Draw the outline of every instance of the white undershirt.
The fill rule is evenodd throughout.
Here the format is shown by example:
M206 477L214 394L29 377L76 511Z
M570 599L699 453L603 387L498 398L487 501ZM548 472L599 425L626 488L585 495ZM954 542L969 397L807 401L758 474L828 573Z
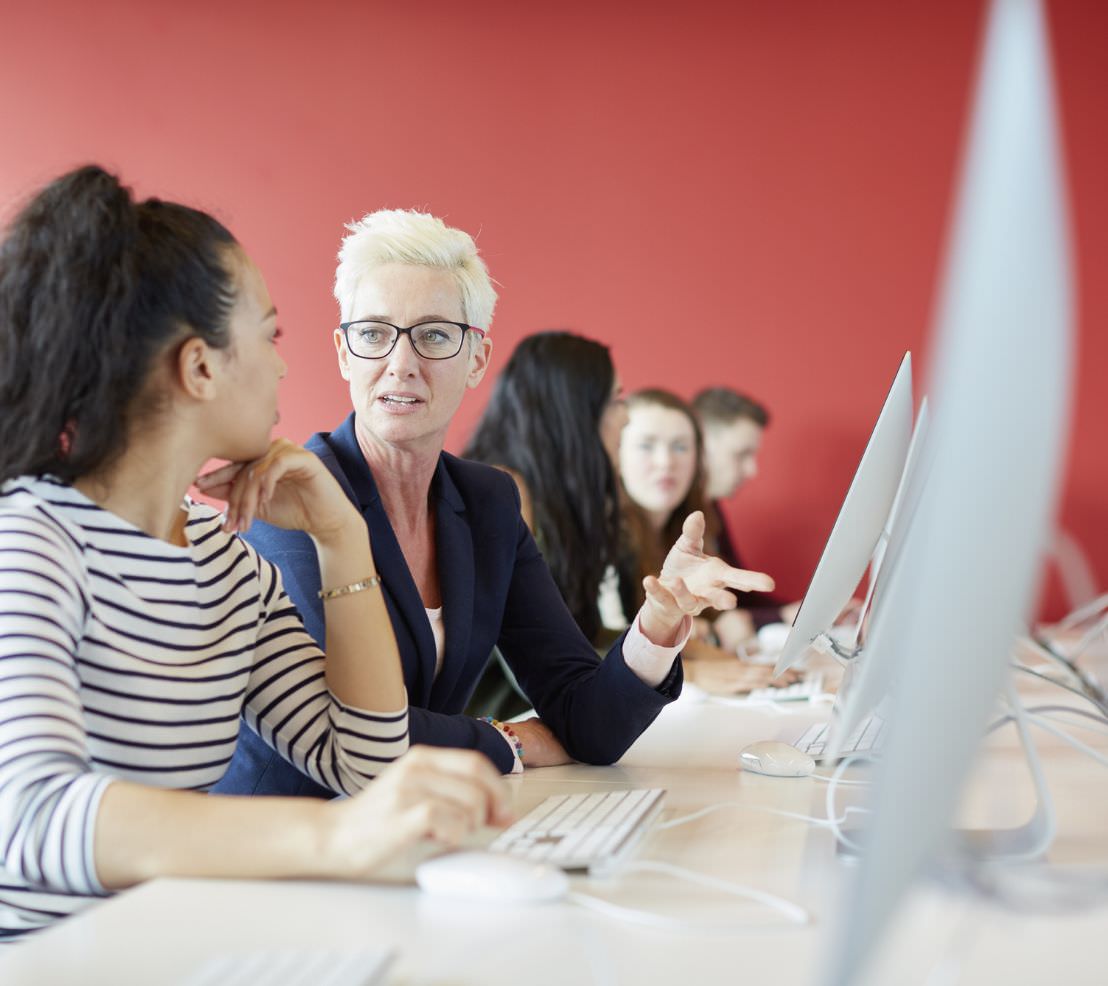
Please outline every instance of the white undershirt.
M602 626L606 629L621 632L629 627L629 621L624 611L619 590L620 584L620 578L617 569L612 565L607 565L599 586L598 601L598 608Z
M424 607L429 621L435 642L436 658L434 676L436 680L441 670L443 662L445 649L445 631L443 619L443 609L441 606L433 609Z

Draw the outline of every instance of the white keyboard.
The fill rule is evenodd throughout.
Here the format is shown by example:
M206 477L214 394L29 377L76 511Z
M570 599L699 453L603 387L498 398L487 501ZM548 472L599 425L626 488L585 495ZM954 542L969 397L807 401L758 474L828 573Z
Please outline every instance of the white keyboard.
M808 672L803 678L792 684L778 687L766 687L751 690L746 699L751 702L778 702L809 701L824 694L823 689L824 677L823 672Z
M392 949L359 947L350 949L311 947L285 947L270 949L257 949L219 955L209 958L189 975L177 981L182 986L260 986L264 984L280 984L284 986L371 986L381 982L394 957Z
M614 791L550 796L507 829L491 844L490 849L553 865L568 870L588 870L595 873L610 872L628 856L660 811L665 791L661 789L625 789Z
M852 754L873 752L880 744L886 721L878 715L872 715L862 721L843 743L838 756L842 758ZM792 745L818 760L823 757L831 727L831 723L819 723L810 727L797 739L792 741Z

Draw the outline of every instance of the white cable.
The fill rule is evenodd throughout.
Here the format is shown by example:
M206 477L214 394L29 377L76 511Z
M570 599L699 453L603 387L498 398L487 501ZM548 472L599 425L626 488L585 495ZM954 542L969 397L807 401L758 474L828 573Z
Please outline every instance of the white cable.
M870 780L850 780L843 778L836 779L833 775L826 775L813 772L810 776L817 780L827 783L835 783L839 785L858 786L866 786L870 785L874 782Z
M813 922L811 914L801 906L776 895L663 862L640 861L629 864L622 872L643 872L660 873L714 889L739 898L763 904L783 915L788 921L787 927L805 926ZM769 929L765 924L741 925L728 921L712 922L694 921L616 904L589 894L575 893L568 894L569 900L582 906L628 922L662 929L684 931L689 930L701 932L708 930L731 932L745 927L762 932Z
M1073 687L1065 682L1044 674L1028 666L1013 661L1011 667L1026 674L1040 679L1080 697L1094 706L1102 714L1108 715L1108 707L1105 703L1082 688ZM1074 671L1075 677L1079 677Z
M1028 715L1028 719L1031 723L1048 732L1080 751L1084 753L1103 765L1108 766L1108 757L1079 740L1063 730L1052 725L1040 716Z
M1077 728L1082 728L1103 735L1108 735L1108 728L1097 728L1080 723L1075 723L1056 715L1052 715L1048 713L1061 713L1078 716L1091 720L1101 726L1108 726L1108 717L1070 706L1050 704L1028 707L1025 711L1030 714L1038 714L1053 721L1062 722ZM988 727L987 733L993 733L1015 719L1014 715L1006 714L1001 716Z
M1075 660L1083 654L1087 649L1098 637L1108 633L1108 613L1105 613L1099 621L1095 623L1070 652L1069 656L1071 660Z
M863 851L863 847L848 837L843 831L837 820L835 810L836 805L835 796L838 786L842 782L842 775L849 766L857 760L872 759L871 755L867 753L856 753L844 757L837 766L827 787L825 799L826 813L832 831L837 841L848 848L859 853Z
M1039 713L1044 718L1101 735L1108 736L1108 718L1065 706L1046 706L1044 707L1034 707L1028 711ZM1093 726L1079 722L1073 722L1062 715L1050 713L1072 713L1094 721L1099 726Z
M700 819L716 811L726 808L757 811L806 822L821 827L831 827L835 820L811 816L761 805L748 805L738 802L720 802L705 807L687 815L668 820L655 826L655 830L663 830L680 826ZM868 809L850 806L844 810L844 818L837 820L841 824L847 820L846 816L852 812L868 812Z

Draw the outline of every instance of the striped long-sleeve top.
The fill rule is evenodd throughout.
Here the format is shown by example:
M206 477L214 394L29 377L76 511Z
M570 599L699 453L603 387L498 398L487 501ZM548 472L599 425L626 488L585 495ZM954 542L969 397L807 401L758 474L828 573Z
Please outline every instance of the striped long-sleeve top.
M78 490L47 478L8 481L0 491L0 940L45 925L105 894L94 867L93 844L99 798L116 778L163 788L206 790L222 776L234 750L240 713L262 738L311 777L338 793L354 793L408 747L407 710L380 712L345 707L326 688L323 657L283 590L278 570L242 540L221 530L222 516L203 504L187 503L187 548L153 538L87 499Z

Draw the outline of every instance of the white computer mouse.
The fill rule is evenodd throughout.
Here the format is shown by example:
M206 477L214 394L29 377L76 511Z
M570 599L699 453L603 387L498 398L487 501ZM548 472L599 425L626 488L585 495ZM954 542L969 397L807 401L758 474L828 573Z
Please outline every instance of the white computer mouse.
M739 759L742 769L770 776L783 777L801 777L811 775L815 768L815 761L811 756L782 741L764 740L747 745L740 753Z
M791 625L781 622L765 624L757 632L757 638L760 649L766 655L779 655L791 631Z
M502 853L475 851L460 851L437 856L418 865L414 873L420 889L429 895L477 901L518 902L537 902L555 900L565 896L569 889L569 880L562 870L548 865L529 861Z

